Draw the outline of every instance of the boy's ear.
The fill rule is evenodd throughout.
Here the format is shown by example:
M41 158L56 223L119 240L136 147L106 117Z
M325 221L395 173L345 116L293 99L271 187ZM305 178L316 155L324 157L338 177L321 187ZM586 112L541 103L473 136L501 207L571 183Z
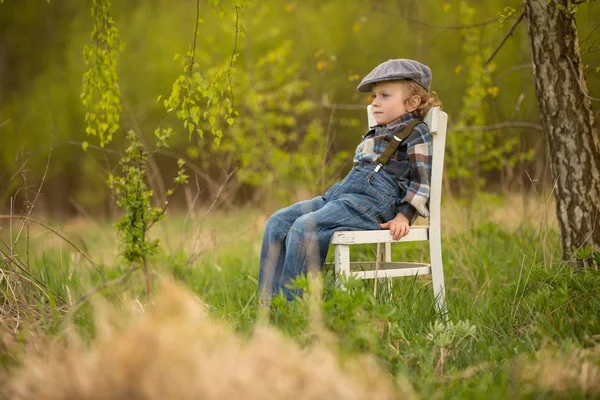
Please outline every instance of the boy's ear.
M408 112L412 112L416 110L419 106L421 102L421 97L417 95L414 95L410 97L406 103L407 110Z

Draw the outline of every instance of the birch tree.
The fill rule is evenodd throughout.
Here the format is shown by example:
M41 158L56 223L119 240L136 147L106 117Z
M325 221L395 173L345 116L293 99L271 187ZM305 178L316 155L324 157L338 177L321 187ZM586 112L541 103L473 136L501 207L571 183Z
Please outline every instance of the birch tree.
M524 0L524 10L528 25L529 38L532 54L534 78L542 125L544 129L555 187L556 209L562 239L563 257L569 260L576 249L588 246L600 251L600 139L595 125L592 103L593 99L589 94L576 25L575 13L578 2L570 0Z

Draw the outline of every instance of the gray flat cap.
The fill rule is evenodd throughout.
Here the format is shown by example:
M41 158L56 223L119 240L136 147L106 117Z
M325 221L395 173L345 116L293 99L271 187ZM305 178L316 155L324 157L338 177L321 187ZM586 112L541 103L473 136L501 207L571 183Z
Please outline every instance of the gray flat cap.
M429 92L432 75L431 70L428 66L414 60L406 59L391 59L382 63L373 69L360 83L356 89L360 92L367 93L371 92L373 84L377 82L407 79L411 79L424 88Z

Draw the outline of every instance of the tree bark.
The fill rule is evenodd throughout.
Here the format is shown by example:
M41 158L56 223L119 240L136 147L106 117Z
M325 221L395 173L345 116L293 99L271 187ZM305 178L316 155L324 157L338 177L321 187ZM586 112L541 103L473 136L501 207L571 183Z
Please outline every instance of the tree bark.
M544 128L555 186L556 207L562 241L563 257L566 261L571 259L574 250L582 246L590 245L600 252L600 140L596 128L582 60L574 14L570 13L571 0L524 0L525 12L529 24L528 29L533 61L533 71L542 124Z

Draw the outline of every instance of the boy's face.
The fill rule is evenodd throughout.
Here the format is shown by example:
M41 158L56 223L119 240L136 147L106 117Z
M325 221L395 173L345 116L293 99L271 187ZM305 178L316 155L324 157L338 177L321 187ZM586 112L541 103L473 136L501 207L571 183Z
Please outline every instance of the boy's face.
M379 82L373 85L372 94L372 100L373 112L376 122L384 125L389 123L408 112L405 102L407 97L405 85L398 81L389 81L385 82Z

